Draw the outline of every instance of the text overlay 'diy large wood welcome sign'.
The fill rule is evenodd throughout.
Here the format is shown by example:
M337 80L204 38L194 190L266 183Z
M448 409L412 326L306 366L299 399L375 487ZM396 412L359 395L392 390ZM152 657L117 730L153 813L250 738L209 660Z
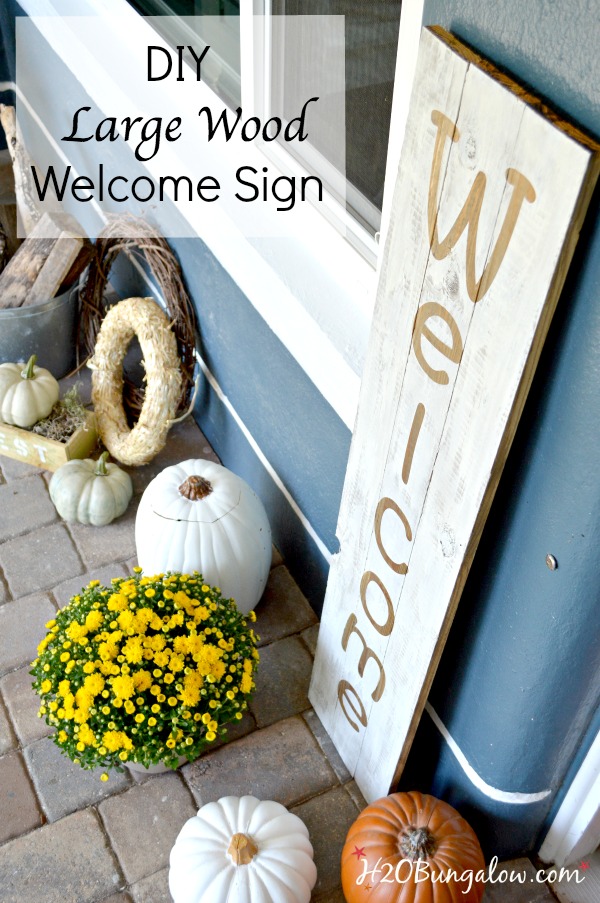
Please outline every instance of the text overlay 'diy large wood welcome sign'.
M424 30L378 290L377 300L338 525L341 548L331 568L310 693L312 703L368 801L387 793L402 769L501 473L598 172L598 148L441 29Z

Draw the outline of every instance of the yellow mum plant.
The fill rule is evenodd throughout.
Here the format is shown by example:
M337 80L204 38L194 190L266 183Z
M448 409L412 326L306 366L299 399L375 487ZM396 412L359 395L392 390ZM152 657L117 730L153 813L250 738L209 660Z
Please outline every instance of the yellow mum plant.
M148 767L161 762L174 769L182 756L192 760L226 731L225 724L241 719L254 685L254 674L259 660L255 634L246 621L255 621L254 611L243 617L232 600L222 598L219 590L205 584L200 574L167 573L147 578L136 567L132 578L114 578L110 588L92 581L47 623L48 633L38 647L38 656L32 664L33 685L41 700L40 714L55 731L53 739L66 755L84 768L121 767L127 761Z

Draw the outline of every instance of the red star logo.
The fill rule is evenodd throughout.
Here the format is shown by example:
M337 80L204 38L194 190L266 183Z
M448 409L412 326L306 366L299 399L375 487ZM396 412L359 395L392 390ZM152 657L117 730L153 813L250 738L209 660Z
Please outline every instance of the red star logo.
M585 861L582 861L580 867L584 870L588 869L590 867L590 863Z
M355 845L354 851L353 851L351 855L356 855L358 861L358 859L366 858L364 850L364 848L359 848Z
M365 890L370 891L371 888L372 890L372 886L369 884L368 884L364 886L365 888Z

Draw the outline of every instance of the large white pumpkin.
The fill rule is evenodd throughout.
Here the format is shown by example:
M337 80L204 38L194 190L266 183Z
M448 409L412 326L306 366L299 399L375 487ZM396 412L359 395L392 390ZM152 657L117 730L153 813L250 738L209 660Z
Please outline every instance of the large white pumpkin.
M226 797L204 805L195 816L185 823L170 854L169 888L175 903L308 903L317 875L307 828L299 817L291 813L279 802L261 801L252 796L239 797Z
M138 562L147 576L168 571L187 573L199 571L208 584L219 587L224 597L234 599L242 613L246 614L258 603L266 585L271 562L271 532L263 504L246 482L221 465L200 459L191 460L166 468L151 481L142 496L136 518L135 534Z

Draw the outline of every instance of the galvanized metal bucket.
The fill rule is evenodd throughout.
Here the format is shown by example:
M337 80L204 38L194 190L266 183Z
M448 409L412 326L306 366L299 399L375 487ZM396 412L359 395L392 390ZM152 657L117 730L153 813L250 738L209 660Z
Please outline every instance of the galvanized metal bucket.
M22 308L0 309L0 363L27 361L32 354L37 354L37 364L47 369L59 380L74 368L77 337L78 305L78 288L75 287L44 303Z

